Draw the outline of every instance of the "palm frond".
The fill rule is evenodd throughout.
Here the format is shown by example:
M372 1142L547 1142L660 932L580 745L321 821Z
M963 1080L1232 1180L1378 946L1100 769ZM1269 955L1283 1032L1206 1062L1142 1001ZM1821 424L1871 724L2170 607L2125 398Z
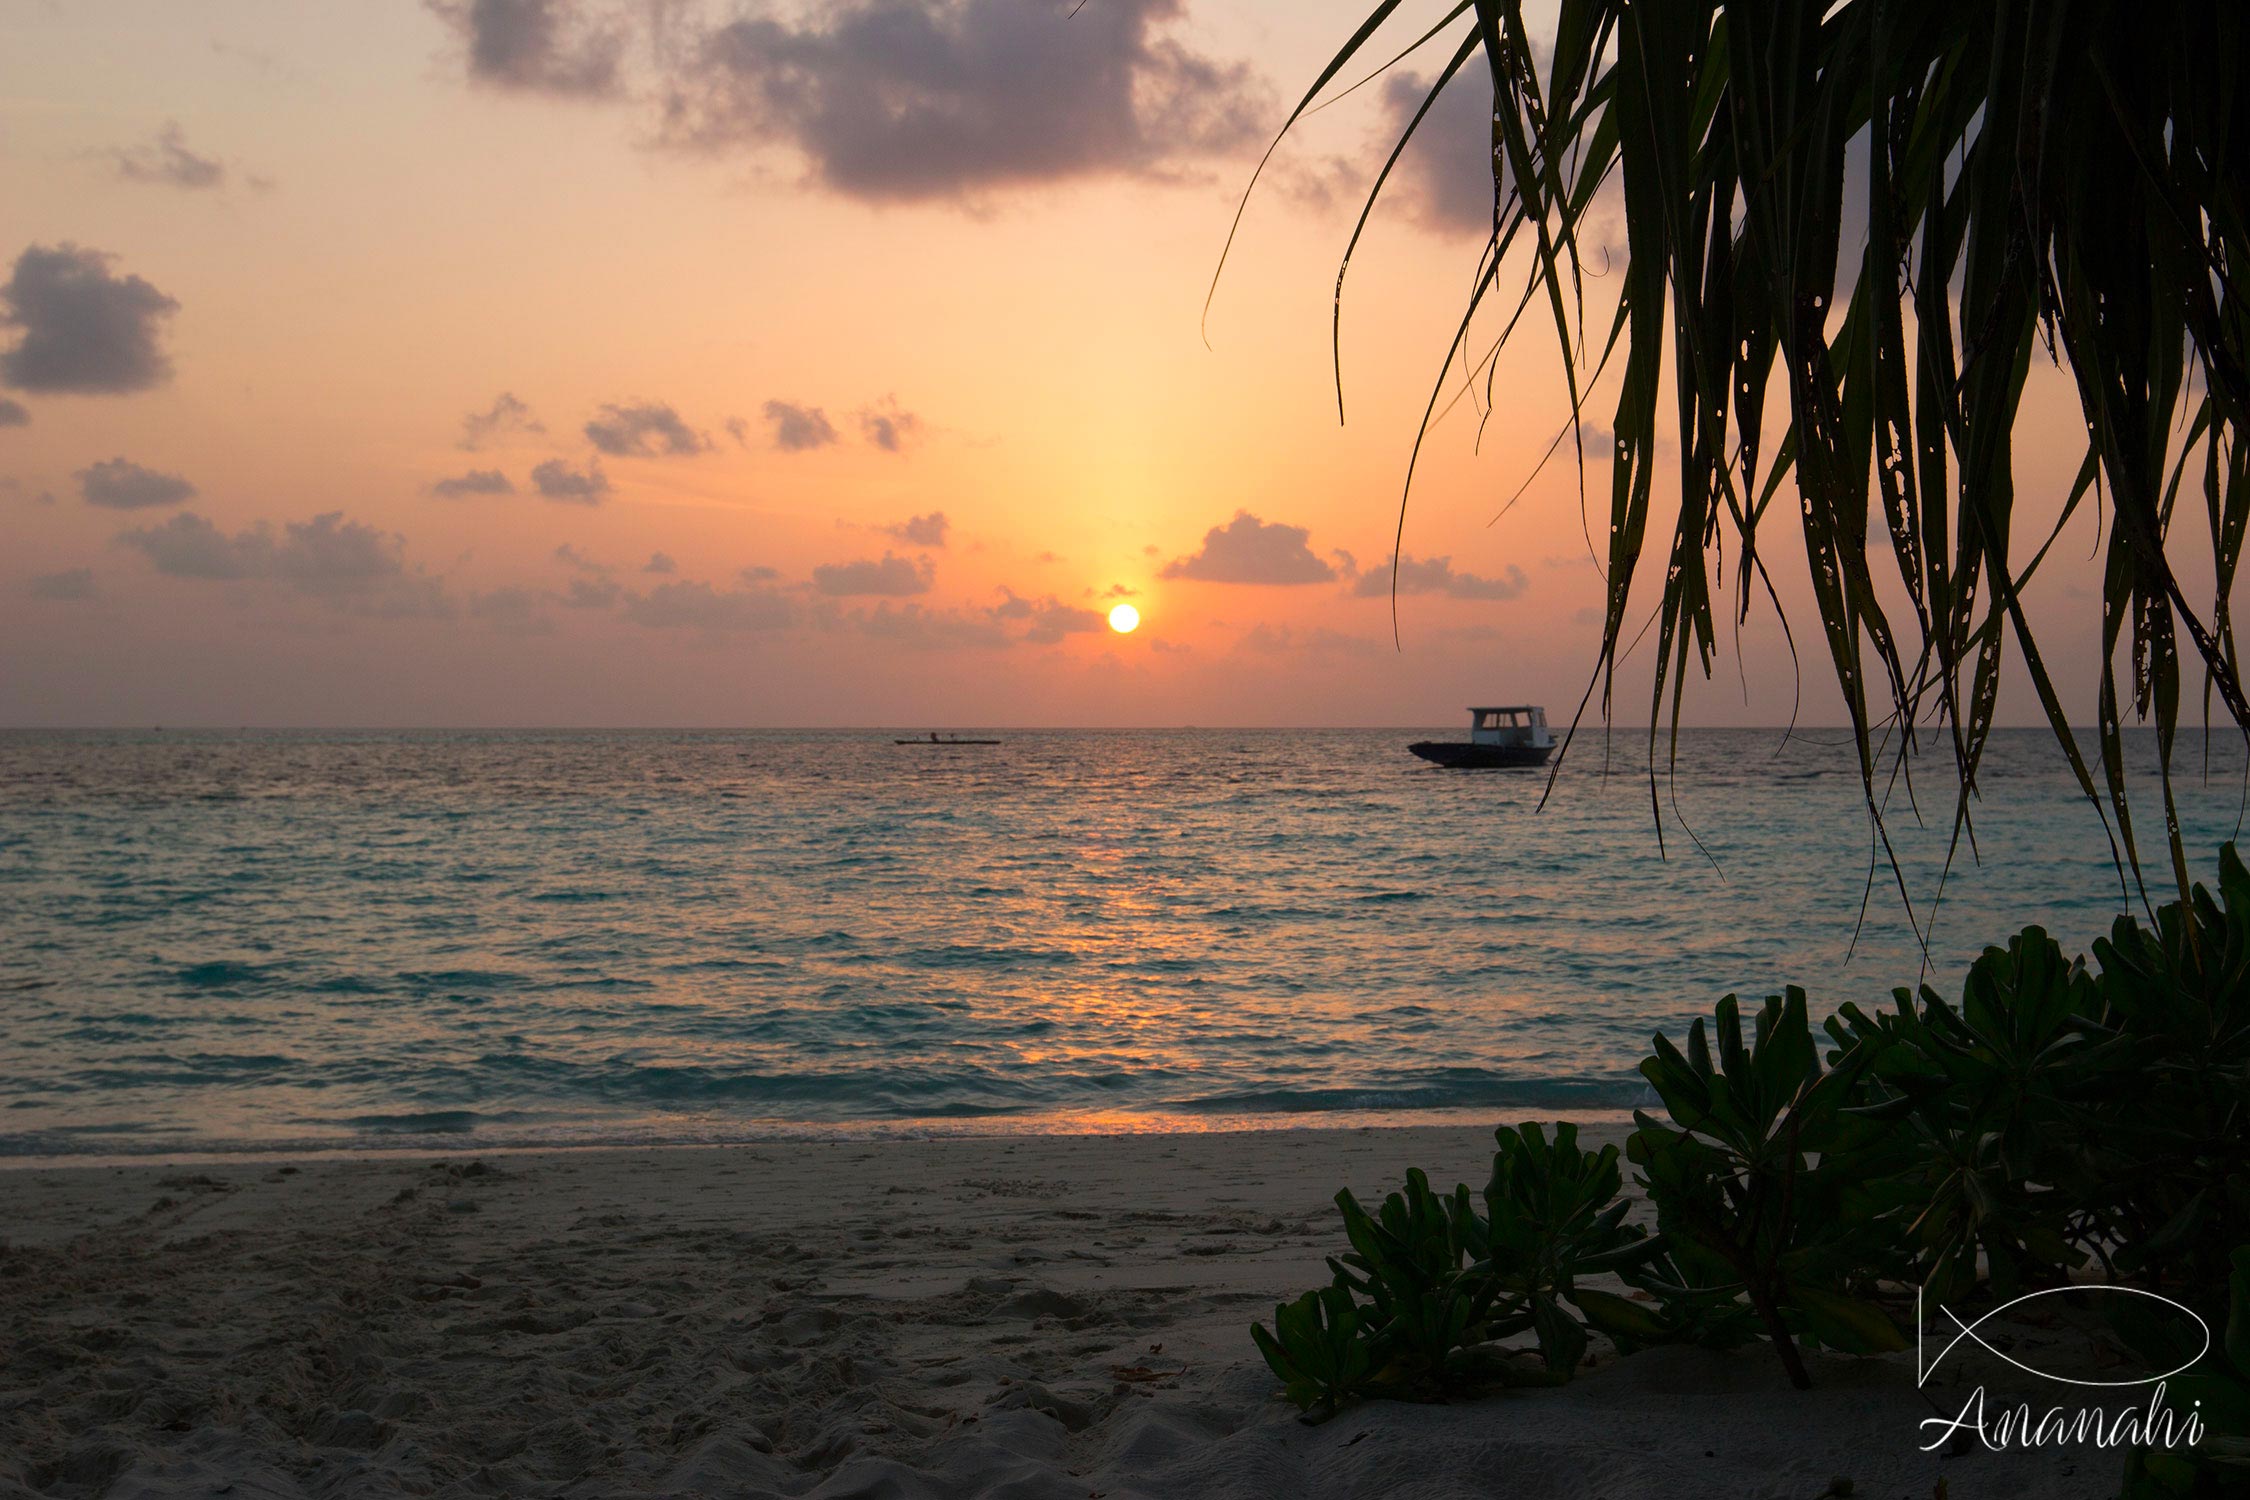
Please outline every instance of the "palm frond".
M1551 44L1535 46L1519 0L1435 5L1456 45L1431 99L1481 50L1489 77L1495 217L1474 293L1442 370L1451 365L1512 250L1527 249L1527 276L1500 343L1542 302L1562 359L1574 438L1589 398L1588 347L1624 345L1615 398L1602 638L1585 700L1609 719L1631 603L1660 551L1652 725L1676 747L1686 679L1712 673L1725 544L1731 536L1738 626L1756 590L1777 601L1758 536L1782 481L1793 478L1814 614L1853 731L1868 814L1882 839L1881 758L1915 754L1917 726L1941 729L1957 787L1953 838L1974 840L1970 808L2011 641L2065 757L2136 880L2142 868L2122 736L2127 711L2155 725L2172 882L2189 892L2171 781L2186 670L2201 671L2204 703L2250 734L2230 602L2250 525L2243 424L2250 407L2250 314L2232 290L2232 268L2250 262L2250 112L2236 90L2250 74L2250 8L2176 0L1561 0ZM2089 492L2105 510L2094 753L2082 747L2023 605L2024 585ZM2018 569L2014 437L2032 364L2042 358L2069 372L2085 424L2085 458L2044 545ZM1588 313L1581 271L1597 192L1613 178L1622 194L1627 251L1618 306ZM2201 606L2182 587L2173 523L2182 503L2203 507L2216 594ZM1291 122L1376 39L1398 4L1377 7L1324 72ZM1661 427L1676 447L1678 505L1669 538L1654 535ZM1896 573L1906 607L1887 610L1877 572Z

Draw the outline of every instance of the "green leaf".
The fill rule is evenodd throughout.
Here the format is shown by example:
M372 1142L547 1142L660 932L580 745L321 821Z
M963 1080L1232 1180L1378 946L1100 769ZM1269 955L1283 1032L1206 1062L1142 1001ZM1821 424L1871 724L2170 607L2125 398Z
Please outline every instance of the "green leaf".
M1791 1302L1804 1313L1808 1327L1825 1346L1845 1353L1862 1355L1895 1352L1908 1348L1907 1340L1887 1313L1875 1304L1839 1294L1800 1286L1791 1289Z

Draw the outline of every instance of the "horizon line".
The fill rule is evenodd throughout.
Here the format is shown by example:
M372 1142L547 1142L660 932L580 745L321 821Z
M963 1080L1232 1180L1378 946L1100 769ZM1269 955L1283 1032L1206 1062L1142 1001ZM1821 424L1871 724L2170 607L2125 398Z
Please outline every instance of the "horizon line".
M945 724L892 722L765 724L657 723L559 723L455 724L149 722L0 724L0 734L77 733L523 733L527 734L602 733L958 733L972 730L1017 733L1288 732L1416 732L1440 726L1434 721L1369 724L1266 723L1258 724L1168 722L1132 724L1080 724L959 721ZM1707 724L1679 726L1682 733L1771 733L1793 737L1853 733L1849 724ZM1553 726L1558 734L1609 735L1663 732L1668 726L1639 724L1596 724L1577 727ZM1994 731L2052 730L2044 721L1992 725ZM2124 731L2154 731L2154 724L2125 724ZM2223 724L2198 726L2205 735L2232 727ZM2072 725L2073 732L2098 733L2098 725ZM1941 725L1917 729L1918 734L1942 733Z

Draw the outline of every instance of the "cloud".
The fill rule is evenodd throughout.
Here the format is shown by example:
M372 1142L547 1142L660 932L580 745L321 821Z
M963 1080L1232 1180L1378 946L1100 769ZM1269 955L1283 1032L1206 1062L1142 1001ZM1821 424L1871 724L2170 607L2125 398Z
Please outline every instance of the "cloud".
M584 471L575 470L562 459L550 459L539 464L532 470L531 477L536 490L547 499L569 503L598 505L611 489L610 481L597 463L590 463Z
M1428 229L1483 235L1491 231L1495 198L1491 148L1492 90L1489 71L1479 50L1449 82L1419 126L1391 179L1410 214ZM1425 98L1436 77L1399 72L1385 81L1382 97L1384 120L1382 144L1387 153Z
M1402 594L1440 594L1459 599L1504 600L1520 596L1528 586L1528 578L1517 565L1508 565L1500 578L1487 578L1453 569L1448 556L1419 560L1403 554L1397 568L1397 593ZM1392 591L1392 570L1387 562L1360 576L1352 592L1359 597L1389 597Z
M930 609L916 602L897 607L886 599L873 608L834 613L820 621L824 628L837 631L851 631L905 648L1003 648L1013 645L1019 638L987 611L966 612L956 609Z
M664 552L659 551L652 553L642 571L649 574L669 575L677 572L677 566L673 558Z
M577 576L572 578L562 597L562 603L573 609L606 609L616 604L623 592L614 579L612 568L580 552L568 542L555 547L554 558L575 570Z
M81 601L94 598L97 592L92 571L87 568L82 567L33 576L28 582L27 591L32 598L49 601Z
M542 611L543 600L537 592L519 587L509 586L474 595L470 601L468 611L471 616L485 621L501 632L509 634L543 634L552 630L552 623Z
M1301 584L1329 581L1338 577L1337 568L1310 552L1308 528L1265 522L1245 510L1238 511L1229 525L1209 529L1197 553L1171 561L1162 571L1162 577L1232 583L1271 584Z
M609 577L579 576L571 580L561 599L566 606L577 609L605 609L614 605L622 595L622 588Z
M614 456L691 455L703 452L711 445L688 427L669 404L642 403L631 405L608 404L603 407L600 415L586 423L583 430L589 441L601 452Z
M928 592L933 580L933 571L927 560L913 561L886 553L880 561L866 560L816 566L812 573L813 586L820 593L832 596L877 596L900 597Z
M200 515L184 511L161 525L123 532L116 541L145 553L161 574L207 580L276 579L309 594L351 594L405 574L402 537L345 518L341 512L324 512L306 521L285 523L279 536L263 521L228 536Z
M571 97L602 97L618 92L625 33L616 23L593 19L579 0L427 0L429 10L451 25L463 42L468 74L473 81L495 87Z
M943 511L934 511L930 513L912 516L905 521L877 528L882 532L914 545L931 548L945 548L950 522Z
M118 509L155 508L183 503L198 493L195 485L180 476L154 471L120 457L95 463L75 474L84 502L95 506Z
M180 125L167 121L150 143L113 152L119 176L129 181L192 190L211 190L225 185L226 167L217 159L201 155L188 148Z
M115 276L109 269L114 256L68 243L26 248L15 261L10 279L0 286L0 325L23 330L18 344L0 356L0 384L42 393L124 394L153 388L170 379L173 366L158 342L164 322L180 304L137 275Z
M30 413L23 405L10 399L0 398L0 428L26 426L30 421Z
M495 469L471 469L462 474L439 479L430 486L431 492L444 497L455 498L474 495L514 494L514 485L503 472Z
M901 408L894 397L886 397L883 401L860 412L859 419L862 435L869 444L885 452L899 453L920 434L922 423L918 416Z
M508 391L497 396L488 411L466 414L462 421L462 436L457 446L464 451L476 451L485 440L498 433L519 432L543 434L546 428L535 419L529 406Z
M1252 627L1236 641L1235 650L1278 655L1372 655L1386 653L1385 643L1321 627L1302 629L1261 623Z
M798 21L747 14L711 31L688 48L665 81L661 139L694 150L786 146L803 157L812 180L840 194L879 202L971 197L1000 188L1106 175L1158 175L1194 158L1235 151L1256 139L1270 113L1265 92L1243 66L1217 63L1158 33L1183 13L1182 0L1107 0L1087 6L1014 0L845 0L806 11Z
M627 595L623 611L625 618L644 627L662 629L697 629L712 633L731 633L782 629L796 622L796 606L783 592L747 578L739 588L719 589L701 581L677 581L658 585L647 593Z
M822 409L769 399L763 406L763 413L773 428L775 446L789 452L808 451L832 445L837 441L837 432Z
M1027 627L1019 638L1033 644L1054 644L1070 634L1096 632L1107 628L1106 615L1097 611L1064 604L1051 595L1035 600L1019 596L1003 585L1004 602L986 611L995 620L1024 622Z

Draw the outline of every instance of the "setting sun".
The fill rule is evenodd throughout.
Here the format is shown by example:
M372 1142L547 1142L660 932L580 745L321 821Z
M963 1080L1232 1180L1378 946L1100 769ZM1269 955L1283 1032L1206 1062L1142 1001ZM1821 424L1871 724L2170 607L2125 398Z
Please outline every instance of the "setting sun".
M1110 628L1117 633L1129 633L1136 629L1140 622L1139 610L1130 604L1120 603L1109 612L1108 621Z

